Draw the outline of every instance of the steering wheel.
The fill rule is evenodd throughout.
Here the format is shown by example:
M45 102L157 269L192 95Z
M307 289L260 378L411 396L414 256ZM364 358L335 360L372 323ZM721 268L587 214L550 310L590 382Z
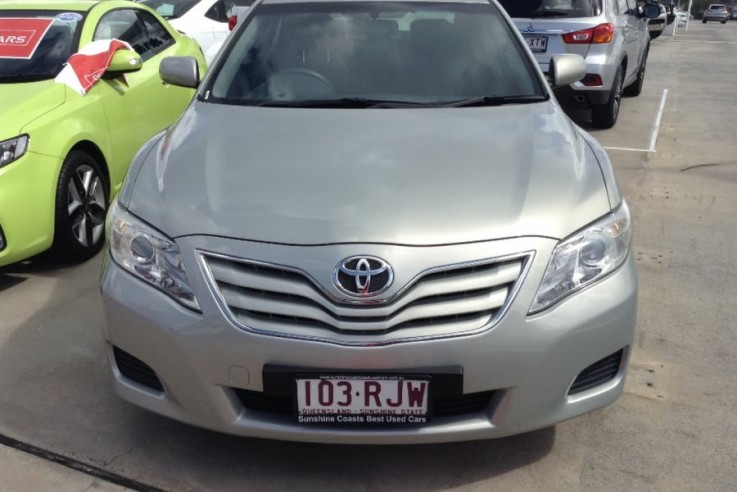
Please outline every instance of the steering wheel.
M277 71L269 77L268 81L271 86L280 89L284 89L284 95L295 92L295 90L299 93L305 92L304 87L300 88L299 79L307 80L314 83L308 85L306 92L317 92L316 97L333 95L337 93L335 86L322 75L315 71L310 69L293 67ZM320 84L315 87L314 82ZM313 85L310 89L309 85Z

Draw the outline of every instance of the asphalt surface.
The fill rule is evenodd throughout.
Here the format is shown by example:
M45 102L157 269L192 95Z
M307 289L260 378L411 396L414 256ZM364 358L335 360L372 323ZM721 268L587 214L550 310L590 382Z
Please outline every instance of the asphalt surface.
M101 257L71 268L39 260L0 269L0 490L165 490L169 491L326 490L647 490L721 491L737 489L737 329L733 320L737 279L737 146L736 137L737 23L703 25L698 22L672 36L670 32L652 43L643 95L624 100L620 120L613 130L591 131L609 150L618 178L633 211L636 228L634 247L640 274L639 315L636 342L625 394L612 406L547 429L500 440L424 446L339 446L283 443L226 436L181 424L140 410L118 399L111 388L101 332L98 281ZM574 113L574 119L586 128L586 113Z

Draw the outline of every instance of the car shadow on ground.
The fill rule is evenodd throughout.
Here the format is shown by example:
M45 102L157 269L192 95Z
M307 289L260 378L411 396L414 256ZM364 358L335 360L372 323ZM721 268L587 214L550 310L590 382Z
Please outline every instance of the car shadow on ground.
M0 266L0 292L11 288L27 280L30 275L43 276L47 274L52 274L58 270L71 266L68 264L62 263L45 254L41 254L33 258L9 265L4 266Z

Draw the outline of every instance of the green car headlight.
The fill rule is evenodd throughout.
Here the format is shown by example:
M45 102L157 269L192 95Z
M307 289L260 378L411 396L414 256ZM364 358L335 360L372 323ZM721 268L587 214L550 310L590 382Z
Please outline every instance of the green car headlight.
M28 146L29 139L28 135L20 135L22 136L0 142L0 168L18 159L25 154Z
M530 308L530 315L539 312L551 306L566 296L591 284L619 268L628 257L632 235L631 217L627 204L623 201L619 207L599 220L560 243L555 249L533 303Z
M189 284L180 252L177 245L165 235L132 215L115 201L109 213L107 226L109 250L114 261L128 272L167 294L175 300L190 309L199 310L199 305Z

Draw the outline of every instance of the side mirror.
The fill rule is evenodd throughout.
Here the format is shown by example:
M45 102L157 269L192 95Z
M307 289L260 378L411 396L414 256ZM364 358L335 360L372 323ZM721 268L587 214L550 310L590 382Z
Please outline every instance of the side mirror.
M139 55L135 51L124 49L116 51L114 54L110 64L106 71L107 74L114 75L119 75L127 73L135 72L141 69L143 62Z
M661 12L659 4L655 3L648 3L643 6L642 11L642 16L648 19L653 19L660 16Z
M581 55L573 54L563 54L553 56L550 62L548 73L548 77L550 82L553 87L557 87L569 85L582 79L586 73L586 64L585 60Z
M189 88L194 88L198 87L200 80L198 63L195 58L186 56L171 56L163 59L160 65L159 70L160 78L166 83L177 86Z

